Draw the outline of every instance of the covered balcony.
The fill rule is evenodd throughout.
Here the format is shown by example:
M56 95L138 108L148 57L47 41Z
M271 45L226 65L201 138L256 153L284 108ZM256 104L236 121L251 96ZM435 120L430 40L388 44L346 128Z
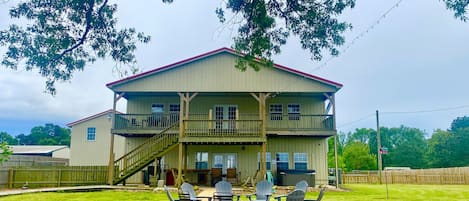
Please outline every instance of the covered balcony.
M184 137L181 141L185 142L220 141L221 139L228 140L240 141L240 139L250 140L259 141L261 137L262 122L257 114L242 114L236 115L231 119L214 119L210 113L204 114L189 114L189 118L184 121ZM334 125L333 115L315 114L294 114L278 115L270 114L266 116L266 126L267 134L315 134L319 133L326 134L335 132ZM169 127L175 124L179 124L179 113L160 113L156 114L116 114L115 123L112 133L126 136L129 135L142 135L146 134L151 135L156 134Z

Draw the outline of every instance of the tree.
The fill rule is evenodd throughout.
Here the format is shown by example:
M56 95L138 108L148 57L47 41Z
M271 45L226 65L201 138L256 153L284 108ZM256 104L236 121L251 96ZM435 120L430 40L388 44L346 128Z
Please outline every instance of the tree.
M459 19L465 22L468 18L468 16L466 16L469 4L469 1L467 0L442 0L445 2L447 9L454 11L454 16Z
M151 37L138 32L133 28L116 29L117 20L115 16L117 5L111 4L106 0L88 0L84 1L74 0L52 1L31 1L21 2L16 6L10 9L10 17L20 19L28 23L11 24L8 29L0 31L0 46L5 46L7 50L0 64L15 70L22 68L29 71L37 70L41 76L46 77L46 91L52 94L56 94L55 81L69 81L75 71L83 70L86 64L100 58L110 57L115 61L122 64L132 66L135 62L134 51L138 42L148 43ZM136 69L131 67L130 71Z
M51 124L50 123L43 126L37 126L32 128L29 135L19 134L17 138L21 144L34 145L65 145L70 146L70 130L66 128L63 128L57 125Z
M351 142L344 147L343 157L346 168L346 170L350 171L351 170L374 170L378 167L377 166L376 156L371 154L368 145L361 142Z
M397 128L386 128L384 127L380 129L381 131L382 141L383 147L387 147L389 154L383 156L384 164L386 166L403 166L415 168L422 168L426 166L427 162L425 159L425 155L428 147L425 138L425 133L417 128L412 128L401 126Z
M10 145L14 145L19 143L18 142L17 139L12 136L6 132L0 132L0 143L5 142Z
M454 154L454 150L451 148L454 147L453 136L449 131L445 131L438 129L433 133L431 138L428 141L428 149L427 156L429 163L429 167L453 167L455 159Z
M345 143L346 134L341 132L340 131L337 135L337 142L338 162L338 166L343 169L345 168L345 164L342 156L343 154L343 150ZM330 137L328 140L328 167L331 168L335 168L335 160L334 141L334 137Z
M75 71L83 70L87 64L96 60L110 57L116 62L131 66L135 63L134 51L138 42L147 43L150 37L132 28L117 29L116 4L112 4L105 0L88 0L36 1L31 0L20 3L9 12L11 18L21 18L23 26L16 24L10 25L8 29L0 31L0 46L6 46L7 50L1 62L4 66L16 70L23 65L25 70L38 70L39 74L47 79L46 84L46 91L52 94L56 94L55 81L69 81ZM340 52L336 48L344 43L343 32L351 27L350 23L342 22L337 18L345 9L354 7L356 0L301 1L267 0L230 0L225 2L224 8L219 8L215 11L220 21L225 23L225 12L230 10L239 20L238 35L234 37L234 48L245 55L245 60L239 60L236 66L244 71L248 65L258 70L255 60L271 66L271 56L280 53L281 46L285 44L291 33L300 39L301 47L310 51L312 60L322 60L322 50L329 51L331 55L336 55ZM166 3L170 3L174 0L161 0ZM131 67L130 71L135 72L136 68Z
M12 154L12 152L10 148L6 142L2 142L1 144L0 142L0 165L4 162L8 160L10 155Z
M226 3L226 9L220 8L216 10L220 22L226 22L224 11L229 10L237 16L241 15L241 23L238 29L238 34L234 39L234 48L239 51L245 54L245 58L249 61L257 57L261 58L261 61L271 65L271 55L280 53L281 46L285 44L290 34L297 36L300 40L302 49L308 49L311 54L311 59L316 60L322 60L322 50L329 50L331 55L338 55L339 52L336 47L342 45L345 40L341 34L352 26L345 22L341 22L336 18L347 8L353 8L355 4L355 0L343 0L315 1L255 0L251 1L241 0L231 0ZM239 61L237 67L242 70L246 70L246 64ZM252 68L257 69L256 65L249 64Z

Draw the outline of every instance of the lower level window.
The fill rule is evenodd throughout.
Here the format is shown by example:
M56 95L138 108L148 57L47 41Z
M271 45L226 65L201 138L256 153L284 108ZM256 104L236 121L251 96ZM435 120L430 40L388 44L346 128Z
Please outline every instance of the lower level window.
M276 154L277 164L277 170L287 170L289 167L289 157L288 153L278 153Z
M306 170L307 168L307 154L305 153L294 153L294 160L295 170Z
M208 169L208 153L206 152L197 152L196 155L196 162L195 167L196 165L195 169Z
M95 141L96 139L96 128L94 127L88 127L87 130L87 141Z

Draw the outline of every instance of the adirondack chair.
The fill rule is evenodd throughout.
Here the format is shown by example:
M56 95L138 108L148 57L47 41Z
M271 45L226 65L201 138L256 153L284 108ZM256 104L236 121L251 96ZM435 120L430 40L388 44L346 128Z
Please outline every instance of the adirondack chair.
M307 189L309 185L308 184L305 180L301 180L303 181L299 181L297 184L296 182L295 189L299 189L305 191L303 192L307 192Z
M174 199L171 194L167 186L165 185L164 184L164 189L169 200L172 201L180 201L178 199Z
M296 183L294 191L295 190L301 190L306 193L307 192L308 184L305 180L303 180L301 181ZM279 200L280 199L284 197L287 197L288 195L288 194L286 195L280 195L275 197L275 199Z
M215 187L216 191L213 196L213 200L216 201L232 201L234 196L235 197L236 197L238 201L239 201L240 197L241 196L233 194L232 190L232 186L231 183L224 181L220 181L215 184Z
M192 185L188 183L183 183L181 186L180 200L182 200L181 196L182 197L184 197L184 200L188 198L187 197L192 201L196 201L204 199L206 199L209 201L213 200L212 199L212 197L204 196L197 196Z
M256 194L255 192L256 199L257 201L262 200L268 201L272 193L272 189L273 185L272 183L266 180L264 180L256 184ZM251 201L253 200L252 195L252 194L246 196Z
M300 189L295 189L295 190L289 193L285 196L280 196L274 198L278 201L280 201L284 197L286 198L286 201L304 201L305 195L305 191L304 191Z
M322 187L318 196L317 199L313 200L315 199L306 199L303 201L321 201L325 193L326 189L326 187Z

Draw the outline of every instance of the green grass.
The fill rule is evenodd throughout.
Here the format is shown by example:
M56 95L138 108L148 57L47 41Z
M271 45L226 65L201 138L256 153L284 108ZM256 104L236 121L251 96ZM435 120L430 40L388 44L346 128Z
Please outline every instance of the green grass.
M322 201L348 201L379 200L410 201L437 201L441 200L462 201L469 201L469 185L396 185L389 185L389 199L386 199L386 185L347 185L343 187L350 189L346 192L339 192L327 191ZM5 197L1 197L0 200L5 201L93 201L145 201L149 200L164 201L168 200L164 193L120 191L98 191L96 192L78 192L70 193L66 192L50 193L41 193L18 195ZM312 199L317 197L318 192L309 192L306 197ZM243 195L242 200L247 200Z

